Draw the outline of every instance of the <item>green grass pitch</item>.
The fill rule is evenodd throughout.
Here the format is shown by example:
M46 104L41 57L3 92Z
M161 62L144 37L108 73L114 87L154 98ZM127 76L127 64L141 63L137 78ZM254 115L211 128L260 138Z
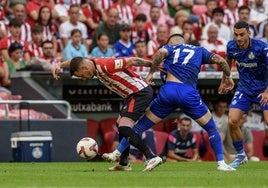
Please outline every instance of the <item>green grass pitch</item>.
M143 188L183 188L187 187L204 188L226 187L227 188L236 187L247 188L245 187L261 188L268 187L268 162L250 162L239 167L236 171L230 172L216 171L216 162L189 162L165 163L150 172L142 172L144 165L143 163L132 163L133 172L110 172L106 169L115 163L97 162L89 161L91 162L66 162L58 163L54 162L48 163L0 163L0 187L9 188L35 188L39 187L50 188L65 188L88 187L98 187L103 188L107 187L124 188L128 187Z

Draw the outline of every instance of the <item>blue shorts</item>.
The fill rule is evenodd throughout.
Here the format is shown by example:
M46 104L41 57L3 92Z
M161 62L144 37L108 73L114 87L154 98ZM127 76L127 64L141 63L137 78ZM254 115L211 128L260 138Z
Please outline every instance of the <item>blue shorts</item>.
M248 114L248 110L249 111L252 104L255 103L261 106L260 107L261 111L268 110L268 105L263 106L259 104L261 103L260 102L261 98L257 98L258 96L259 95L253 96L251 96L247 94L243 93L243 91L237 89L235 92L235 93L229 106L229 108L237 108L243 111L244 111L245 114Z
M166 82L160 89L160 90L156 98L151 102L150 107L151 112L158 117L162 119L166 117L172 112L179 108L187 115L193 119L195 120L200 118L207 113L208 109L206 105L202 100L196 88L192 87L192 86L181 83L171 82Z

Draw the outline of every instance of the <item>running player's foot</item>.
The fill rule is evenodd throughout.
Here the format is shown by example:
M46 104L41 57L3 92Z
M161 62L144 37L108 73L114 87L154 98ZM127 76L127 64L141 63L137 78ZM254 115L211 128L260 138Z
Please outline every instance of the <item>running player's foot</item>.
M218 170L223 171L234 171L237 169L233 168L225 163L221 163L223 164L219 164L217 168Z
M246 155L244 154L240 155L242 154L238 154L237 156L236 154L235 160L228 165L234 168L236 168L241 165L248 162L248 159Z
M150 171L154 169L156 167L162 163L162 158L159 157L159 156L155 156L157 157L151 158L151 159L147 161L147 164L144 170L142 171Z
M118 160L120 156L120 153L118 153L114 151L115 152L109 153L104 153L102 156L102 157L104 160L114 162Z
M112 167L108 168L108 171L132 171L132 169L130 165L130 163L127 163L129 164L125 166L118 164L120 163L116 163L116 165Z

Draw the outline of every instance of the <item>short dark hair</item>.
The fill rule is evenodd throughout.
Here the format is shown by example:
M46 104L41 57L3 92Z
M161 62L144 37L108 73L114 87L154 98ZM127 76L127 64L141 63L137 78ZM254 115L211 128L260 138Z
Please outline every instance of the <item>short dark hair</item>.
M192 122L192 120L188 117L184 116L186 117L182 117L180 120L180 124L184 119L184 121L188 121Z
M214 9L213 8L212 17L217 13L219 13L223 15L224 17L225 14L223 9L219 7L218 7Z
M43 26L39 25L40 24L36 24L31 27L31 32L34 34L43 33Z
M78 70L84 59L83 57L76 57L72 59L70 63L70 74L72 77L77 70Z
M9 27L21 27L22 23L23 24L22 20L17 18L12 18L14 19L11 19L9 23Z
M247 22L243 21L239 21L235 23L234 28L236 29L240 29L244 28L248 30L249 30L249 24Z
M80 29L75 29L71 30L71 36L72 36L77 33L81 33L79 34L82 35L82 33Z
M135 19L135 21L141 21L146 22L147 20L147 16L145 14L141 13L137 15Z
M10 57L11 54L12 53L18 49L19 49L23 50L23 46L20 42L14 41L16 42L11 43L8 49L8 53Z
M238 8L238 13L239 13L243 10L249 10L247 11L251 12L251 10L247 5L243 5Z
M184 36L183 35L178 33L175 33L173 34L168 38L166 43L168 44L171 39L171 38L176 37L180 37L184 39Z
M44 45L48 43L48 44L52 44L52 46L54 46L53 42L50 40L46 40L42 42L41 46L43 49Z
M142 43L146 44L146 42L147 41L143 40L140 39L136 41L134 45L136 47L137 44Z

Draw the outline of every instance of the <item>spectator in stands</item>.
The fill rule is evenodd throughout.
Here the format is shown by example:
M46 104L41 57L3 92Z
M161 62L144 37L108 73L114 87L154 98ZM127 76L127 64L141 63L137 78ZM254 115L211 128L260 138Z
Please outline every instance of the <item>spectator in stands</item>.
M264 0L255 0L253 6L251 8L251 18L252 18L251 20L255 26L256 26L267 19L268 11L268 7L264 5Z
M127 24L132 25L133 23L133 21L136 15L136 13L135 9L131 6L127 4L127 0L118 0L113 3L112 8L116 8L118 11L119 15L119 19L118 19L120 24Z
M169 34L168 31L168 27L167 29L166 25L159 25L157 29L156 37L157 35L156 39L152 39L148 42L147 47L147 53L149 57L153 56L154 54L159 48L160 47L165 44L166 44L167 39Z
M54 21L52 17L52 12L50 8L46 6L41 6L39 12L37 20L37 23L43 27L43 41L48 40L53 42L54 50L55 55L57 51L57 40L56 36L58 33L58 28Z
M238 15L238 0L226 0L226 8L224 10L224 17L223 22L228 26L232 26L239 20Z
M8 54L10 58L6 60L5 61L5 62L8 66L8 73L6 73L10 76L9 74L12 73L22 70L25 70L26 68L26 63L23 59L23 50L24 48L22 44L16 41L12 43L11 43L8 49Z
M2 61L0 61L0 88L3 87L9 87L11 83L11 81L8 76L9 76L8 73L8 68L7 64ZM0 90L1 92L1 88Z
M121 27L120 32L120 40L119 40L113 45L113 49L115 54L115 57L128 57L133 56L134 52L134 45L131 40L131 26L127 24L123 24Z
M227 41L231 40L231 31L230 27L229 27L223 23L224 14L225 14L223 9L221 8L216 8L213 10L212 19L213 21L211 22L217 25L218 25L219 31L218 37L225 39L225 41ZM207 30L210 24L208 24L203 28L202 33L201 39L207 39Z
M21 3L17 3L12 7L13 13L14 18L19 19L21 19L22 23L21 28L21 32L20 37L21 35L21 40L23 40L29 42L32 40L31 37L31 28L30 24L26 21L27 16L25 8L25 4Z
M223 39L218 37L219 30L218 25L217 25L213 23L209 24L207 31L207 39L201 41L200 44L202 46L208 50L214 53L219 55L224 58L226 58L226 48L227 42ZM218 65L214 64L209 64L202 66L202 70L209 71L220 71L220 69Z
M4 60L6 60L10 59L10 57L8 51L9 47L12 42L20 42L23 47L23 52L24 52L23 56L26 63L29 63L30 61L29 48L27 41L21 40L20 38L22 21L19 19L15 18L11 20L10 20L9 24L10 36L1 39L0 44L1 55Z
M194 135L191 131L192 126L191 124L192 122L190 118L185 117L178 121L177 128L177 129L172 131L169 135L168 144L168 151L166 161L168 162L189 161L198 161L199 159L199 155L195 136ZM192 152L192 156L187 156L187 152L190 148Z
M239 21L244 21L248 23L249 24L249 28L251 35L249 36L253 38L256 37L257 33L257 32L254 25L251 24L250 18L251 10L248 6L244 5L238 8L238 15Z
M40 25L36 24L31 27L31 31L32 37L31 35L32 41L29 45L29 53L31 58L36 57L42 57L43 55L43 53L41 45L43 41L43 27Z
M248 128L243 125L246 121L247 116L243 114L242 118L239 123L240 128L243 135L243 140L245 147L245 151L247 156L249 160L256 160L256 157L258 161L259 160L257 157L253 156L254 152L253 143L253 137L251 132L249 128ZM224 148L224 154L227 161L232 161L234 160L237 153L232 143L232 139L230 135L228 124L221 126L220 132L222 137Z
M61 63L61 58L54 55L54 50L53 52L54 47L53 46L53 42L51 41L46 40L41 44L43 55L42 57L35 57L31 59L31 64L34 64L41 65L43 70L46 71L51 71L53 66L55 66Z
M267 43L268 45L268 22L264 27L263 31L264 30L263 34L265 35L260 39L263 41Z
M141 13L137 15L134 22L134 26L132 28L132 39L133 43L134 43L139 40L143 40L147 43L146 44L149 42L150 38L150 36L148 30L146 30L146 26L147 18L145 14Z
M93 48L90 55L92 56L90 57L114 57L115 55L113 50L110 46L109 48L109 36L105 33L100 33L98 37L97 38L97 46Z
M265 128L265 124L263 120L263 118L259 113L255 112L251 109L248 113L246 123L245 121L244 126L250 129L251 130L264 130Z
M147 50L146 42L142 40L138 40L135 44L135 54L134 56L142 58L147 59L149 60L150 58L148 57ZM141 74L142 73L149 73L147 72L151 69L149 67L139 66L140 67L136 66L132 66L132 70L133 70Z
M70 4L69 13L70 19L62 23L59 28L60 36L63 45L65 48L70 41L71 33L71 31L74 29L78 29L81 31L82 35L82 42L88 49L87 42L88 35L87 30L87 28L85 24L79 21L79 16L80 6L77 4L72 4L71 6Z
M88 53L86 47L82 42L82 32L78 29L73 29L71 32L71 40L64 49L63 52L63 60L66 60L71 59L75 57L81 57L85 58L88 57Z
M107 15L107 20L99 25L95 30L92 43L91 46L91 50L95 47L97 46L97 39L100 34L101 33L105 33L107 34L109 39L109 43L110 47L112 47L114 43L120 39L120 33L119 35L120 28L120 24L116 22L118 22L118 17L119 17L117 9L113 8L110 8Z
M158 22L160 24L165 24L169 25L169 26L174 24L174 22L172 18L173 16L170 17L168 9L166 5L166 4L165 0L157 0L159 1L151 0L145 0L139 1L141 0L136 0L134 4L135 7L136 5L137 13L138 14L145 14L148 21L149 21L150 17L150 10L152 6L158 6L160 9L160 16Z
M191 41L195 41L196 40L193 30L194 32L194 26L192 21L188 20L184 21L182 28L183 35L186 43L191 43Z
M87 0L87 2L86 3L82 5L82 9L83 13L84 14L86 18L84 23L87 25L89 31L89 35L92 36L93 36L95 29L100 25L98 24L102 23L102 22L107 20L107 16L104 9L99 4L99 0Z
M60 24L69 20L69 16L68 12L70 7L70 1L66 0L68 1L62 1L60 0L60 2L56 2L55 6L54 7L55 11L57 14L58 15L57 20Z
M217 6L218 8L218 1L216 0L207 0L206 3L206 7L207 9L205 13L201 14L200 19L200 23L202 27L203 27L208 24L212 22L212 15L213 11Z
M183 33L182 28L184 22L189 19L189 13L184 10L181 10L177 11L174 17L175 24L172 28L171 26L170 35L177 33L181 34Z
M227 101L221 98L217 99L217 100L214 105L214 109L212 113L212 116L215 122L218 129L221 130L219 129L223 126L228 126L228 117L226 113L227 111L228 105Z
M156 39L156 37L157 27L161 24L159 23L160 13L160 8L157 6L152 6L150 10L150 15L149 13L150 19L151 20L148 20L145 27L146 27L146 31L147 29L149 33L151 39ZM168 26L165 23L166 27Z
M52 4L49 2L41 0L29 0L28 2L27 0L26 7L27 19L29 24L32 25L36 24L38 16L39 11L41 6L45 5L49 7L52 11L53 12L53 16L57 17L57 14L53 8Z

